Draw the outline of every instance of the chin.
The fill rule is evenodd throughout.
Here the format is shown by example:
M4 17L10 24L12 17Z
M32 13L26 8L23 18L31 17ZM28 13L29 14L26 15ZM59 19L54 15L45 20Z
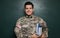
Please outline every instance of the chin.
M31 14L26 14L29 15L33 15Z
M33 15L32 14L31 12L29 12L25 14L29 15Z
M28 14L26 15L30 15L32 14Z

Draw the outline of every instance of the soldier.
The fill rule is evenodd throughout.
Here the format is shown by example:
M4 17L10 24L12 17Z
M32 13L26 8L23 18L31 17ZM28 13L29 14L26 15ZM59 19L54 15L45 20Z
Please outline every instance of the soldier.
M22 17L17 20L16 26L14 30L15 34L16 34L17 38L47 38L48 36L48 29L45 21L41 18L33 15L34 7L34 5L30 2L26 2L24 6L25 11L26 15L27 16ZM43 27L41 36L38 36L36 33L36 24L39 22L40 23L42 27Z

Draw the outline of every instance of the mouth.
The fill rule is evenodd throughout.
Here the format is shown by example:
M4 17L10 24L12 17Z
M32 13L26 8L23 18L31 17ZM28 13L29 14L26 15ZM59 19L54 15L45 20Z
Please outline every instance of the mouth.
M27 13L30 13L32 11L27 11Z

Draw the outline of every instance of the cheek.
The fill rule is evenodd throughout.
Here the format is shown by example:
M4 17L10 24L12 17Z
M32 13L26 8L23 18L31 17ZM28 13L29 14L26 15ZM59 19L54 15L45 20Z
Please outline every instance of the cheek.
M30 11L33 12L32 8Z
M28 10L25 10L26 13Z

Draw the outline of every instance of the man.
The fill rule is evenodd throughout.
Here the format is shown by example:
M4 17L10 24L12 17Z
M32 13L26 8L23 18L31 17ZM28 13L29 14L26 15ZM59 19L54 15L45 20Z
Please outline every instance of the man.
M17 20L16 26L14 30L15 34L16 34L17 38L47 38L48 36L48 29L45 21L41 18L37 17L33 15L34 7L34 5L30 2L26 2L24 6L24 11L25 9L26 16L22 17ZM41 36L38 36L36 33L36 24L39 22L40 23L42 27L43 27Z

